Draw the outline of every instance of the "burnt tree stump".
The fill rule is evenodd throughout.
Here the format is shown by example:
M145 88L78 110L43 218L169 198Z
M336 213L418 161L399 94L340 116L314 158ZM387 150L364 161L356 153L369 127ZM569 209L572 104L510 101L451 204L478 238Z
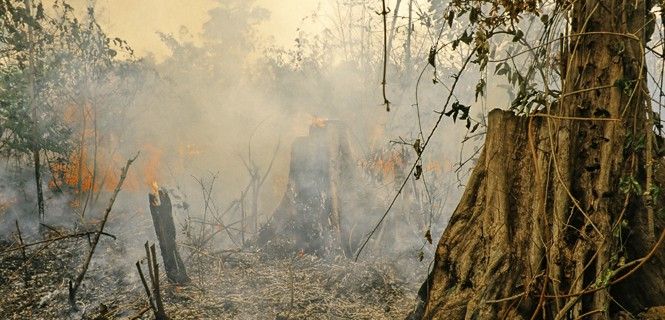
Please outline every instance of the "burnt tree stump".
M370 197L364 194L358 180L358 170L355 153L352 149L347 128L340 120L328 120L311 126L308 136L296 138L292 146L289 180L283 198L273 214L271 221L263 227L258 240L259 244L265 244L275 238L287 239L297 250L321 256L330 255L338 255L351 256L358 241L351 232L351 228L358 215L368 211Z
M172 204L167 192L162 189L158 189L158 194L152 193L149 194L149 200L150 210L160 249L164 264L164 266L169 282L176 284L181 284L188 283L190 280L186 272L186 269L177 249L176 240L176 231L172 213Z

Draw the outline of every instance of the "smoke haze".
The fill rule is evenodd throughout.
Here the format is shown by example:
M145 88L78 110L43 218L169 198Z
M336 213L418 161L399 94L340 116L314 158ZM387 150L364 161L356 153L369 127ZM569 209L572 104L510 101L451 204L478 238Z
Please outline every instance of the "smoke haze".
M416 157L412 144L428 135L448 92L446 88L461 53L453 52L438 65L437 77L446 76L434 82L434 70L427 66L427 55L432 42L431 27L419 23L414 27L410 61L406 61L403 43L406 36L404 27L394 35L394 48L388 71L388 94L393 110L386 113L381 94L381 57L382 41L376 3L371 1L349 4L333 1L189 1L185 4L156 1L100 1L96 3L100 23L112 37L119 36L135 49L135 56L126 58L136 62L125 74L114 78L120 88L99 104L92 103L90 109L99 110L100 122L95 168L107 178L95 181L104 194L88 208L90 218L98 217L124 160L141 151L140 157L132 168L114 211L119 215L110 226L116 232L130 236L128 247L140 248L146 237L153 237L147 211L147 195L153 182L170 190L176 195L176 219L182 227L188 215L202 217L206 198L199 181L217 176L209 196L219 208L225 208L244 196L251 179L250 167L267 177L258 197L258 224L267 223L284 195L289 177L291 147L296 138L308 135L311 126L319 121L338 120L348 126L350 143L359 159L352 159L364 174L359 193L369 193L375 204L370 213L360 205L352 218L359 227L356 233L364 237L390 203ZM386 246L373 255L400 255L420 268L408 272L422 279L436 245L427 243L425 234L428 229L437 240L460 195L459 185L465 182L465 168L458 172L455 164L473 156L477 142L469 141L461 152L460 145L465 133L464 122L454 123L446 118L434 136L422 163L423 179L409 182L386 224L394 231ZM66 205L75 199L52 195L47 203L49 223L67 224L77 220L61 218L68 215ZM466 103L473 103L475 79L461 80L466 96L455 97ZM501 101L503 94L490 90L486 99L477 103L481 110L488 108L487 101ZM5 233L10 230L20 208L5 220ZM91 92L103 92L108 83L92 83ZM232 245L232 239L221 237L216 244L222 247ZM241 218L231 211L225 218L228 225ZM85 3L80 1L74 5L77 12L83 12ZM88 155L86 163L91 169L93 156ZM471 117L482 123L482 113Z

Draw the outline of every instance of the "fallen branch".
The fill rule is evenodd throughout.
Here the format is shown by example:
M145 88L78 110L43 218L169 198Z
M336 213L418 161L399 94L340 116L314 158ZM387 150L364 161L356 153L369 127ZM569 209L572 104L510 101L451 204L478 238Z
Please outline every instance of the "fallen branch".
M62 233L61 233L56 229L55 228L44 223L40 223L40 226L44 227L54 232L58 235L62 235Z
M0 252L0 255L11 252L19 250L23 250L29 247L47 243L51 244L50 243L62 240L73 238L86 237L96 233L99 231L90 231L88 232L84 232L72 234L65 235L49 239L39 241L32 243L22 245L18 247L10 248ZM116 241L116 236L112 234L105 232L100 232L100 234L110 237Z
M16 230L17 228L17 233L22 254L23 259L26 259L26 253L24 244L21 232L19 225L18 220L15 220Z
M148 306L142 309L135 315L128 319L131 320L136 320L141 318L147 311L151 310L151 308L152 307Z
M93 255L111 211L116 198L120 191L131 165L139 155L137 152L137 155L128 160L124 168L122 169L120 178L109 201L109 204L106 209L98 231L96 232L89 252L84 263L81 271L74 281L75 282L69 281L69 299L70 305L74 308L76 308L75 303L75 298L76 292L80 286L91 261Z

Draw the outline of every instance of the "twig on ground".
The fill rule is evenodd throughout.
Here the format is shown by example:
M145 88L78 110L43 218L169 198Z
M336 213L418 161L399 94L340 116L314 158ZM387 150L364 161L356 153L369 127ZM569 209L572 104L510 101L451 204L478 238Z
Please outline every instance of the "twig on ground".
M21 246L7 249L1 252L0 251L0 255L11 252L19 250L23 250L30 247L42 244L49 244L57 241L66 239L75 238L86 237L97 233L97 231L90 231L88 232L84 232L72 234L65 235L49 239L38 241L33 243L25 244ZM116 241L116 236L105 232L101 232L100 234L110 237Z
M26 259L26 255L25 248L21 232L19 225L18 220L15 220L15 223L20 246L23 259Z

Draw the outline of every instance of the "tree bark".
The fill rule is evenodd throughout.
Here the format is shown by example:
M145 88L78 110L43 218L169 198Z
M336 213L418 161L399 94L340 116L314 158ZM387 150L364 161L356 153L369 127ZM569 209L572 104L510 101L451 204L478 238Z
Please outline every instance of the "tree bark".
M426 319L608 319L615 313L628 311L635 314L651 306L665 305L665 254L652 234L663 235L665 220L648 213L662 209L665 198L652 190L651 182L646 181L647 171L655 186L665 186L665 161L645 152L654 146L643 144L644 137L653 134L652 127L643 125L651 111L645 82L644 45L647 36L641 32L652 7L642 1L601 0L573 2L571 36L566 54L568 58L562 94L557 104L522 118L507 111L495 110L490 113L485 145L463 195L438 245L433 270L422 291L426 302L422 315Z
M157 195L153 193L149 194L150 211L158 240L160 249L164 264L164 268L166 272L169 282L176 284L184 284L191 281L187 274L186 269L177 249L176 238L176 232L175 225L173 220L171 200L166 191L159 189Z

